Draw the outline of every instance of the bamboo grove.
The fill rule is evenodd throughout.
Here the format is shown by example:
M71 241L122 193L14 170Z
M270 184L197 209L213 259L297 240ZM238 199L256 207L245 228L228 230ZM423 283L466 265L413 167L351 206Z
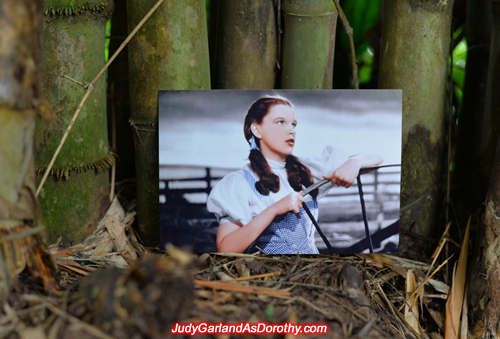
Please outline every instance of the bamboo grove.
M137 188L137 230L145 246L157 246L159 241L158 202L158 90L263 89L307 89L358 88L358 65L362 79L365 70L359 48L372 52L370 75L360 88L403 89L403 135L400 255L412 257L416 247L430 257L432 241L437 242L451 221L448 236L460 244L467 220L472 215L472 245L476 245L471 277L486 276L485 283L471 283L469 290L473 322L471 333L478 337L488 332L497 335L497 324L500 320L498 290L500 282L497 272L499 187L497 146L500 130L498 114L498 80L500 1L430 0L373 1L293 0L187 0L183 1L161 0L45 0L42 10L41 2L3 0L0 4L0 25L12 28L0 37L0 164L0 209L1 259L0 297L4 296L20 268L27 265L44 278L48 289L53 288L51 284L52 265L38 245L34 247L44 260L32 263L28 252L22 267L13 267L9 262L19 262L19 245L11 246L11 235L44 226L50 242L77 243L93 232L110 203L110 171L116 165L117 179L135 178ZM457 84L452 51L464 38L468 45L464 82ZM34 17L32 31L19 25L7 26L14 5ZM106 66L105 51L107 37L109 41L109 56L119 51L113 62ZM24 50L19 41L30 41L33 50ZM30 241L41 243L38 233L32 231ZM111 22L111 36L106 37L106 22ZM27 23L26 16L14 19ZM98 76L106 69L108 77Z

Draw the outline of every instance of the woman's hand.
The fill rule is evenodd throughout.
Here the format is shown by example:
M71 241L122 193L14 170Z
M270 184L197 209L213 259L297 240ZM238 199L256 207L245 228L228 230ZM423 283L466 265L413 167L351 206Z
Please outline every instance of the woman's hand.
M345 188L349 188L353 183L356 179L359 173L361 166L361 162L356 158L349 158L345 163L335 170L332 174L323 176L324 179L331 179L332 184L345 187Z
M293 192L281 199L273 205L274 211L277 215L281 215L286 213L292 211L296 213L299 213L302 206L303 201L304 203L304 198L301 192Z
M292 211L298 214L302 206L304 199L302 192L292 192L271 206L267 208L259 214L251 221L245 225L238 223L222 223L219 225L216 243L218 252L233 253L243 253L250 244L257 239L267 226L268 227L276 216Z

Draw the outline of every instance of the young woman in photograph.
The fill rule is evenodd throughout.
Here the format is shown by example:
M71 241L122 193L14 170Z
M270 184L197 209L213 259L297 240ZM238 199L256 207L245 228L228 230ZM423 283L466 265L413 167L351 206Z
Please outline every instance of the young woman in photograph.
M318 220L318 199L324 196L333 185L349 188L357 178L360 168L376 166L383 162L379 155L362 155L347 156L331 147L327 147L320 158L298 158L292 155L296 139L296 130L297 122L292 104L286 98L274 96L260 98L252 104L245 118L244 127L244 135L250 146L249 163L239 171L228 174L212 189L207 202L207 209L215 215L219 224L216 242L218 252L233 253L254 253L258 251L276 254L315 254L319 253L315 243L315 227L302 207L304 201L314 216ZM323 186L304 197L301 191L305 188L322 179L330 179L332 183Z

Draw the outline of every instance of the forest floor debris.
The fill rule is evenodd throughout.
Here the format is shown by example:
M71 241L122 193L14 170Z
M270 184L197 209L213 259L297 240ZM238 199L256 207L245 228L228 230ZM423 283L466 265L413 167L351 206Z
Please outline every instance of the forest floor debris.
M64 248L55 245L50 249L59 270L57 280L60 292L47 295L40 281L25 272L20 275L18 283L5 302L0 303L0 338L26 338L34 335L38 338L149 338L184 337L170 333L175 324L220 324L260 323L271 324L323 324L328 326L328 334L300 334L298 338L443 338L445 328L445 308L450 287L439 279L442 275L441 267L388 255L374 254L362 254L349 256L325 255L312 256L298 255L193 254L171 246L164 252L144 247L140 244L131 227L135 213L126 212L115 204L106 215L94 234L80 244ZM197 336L217 338L254 337L250 335L213 334ZM293 333L261 334L262 338L293 338Z
M89 261L76 262L83 270L59 266L58 282L62 293L58 295L45 295L40 283L27 274L22 274L18 285L0 309L0 337L22 338L30 331L37 331L41 338L63 338L75 336L87 338L131 337L138 338L162 338L172 336L170 330L175 323L219 323L324 324L330 329L328 335L302 335L311 338L439 338L444 331L444 316L448 285L434 279L429 279L418 297L418 305L409 306L409 300L416 299L412 292L424 281L429 265L387 256L276 256L203 254L194 255L175 249L176 254L147 251L129 270ZM409 324L407 313L419 309L417 326ZM414 288L406 293L408 271L414 276ZM284 337L282 335L265 334L264 338ZM179 253L191 261L179 260ZM214 338L231 338L217 334Z

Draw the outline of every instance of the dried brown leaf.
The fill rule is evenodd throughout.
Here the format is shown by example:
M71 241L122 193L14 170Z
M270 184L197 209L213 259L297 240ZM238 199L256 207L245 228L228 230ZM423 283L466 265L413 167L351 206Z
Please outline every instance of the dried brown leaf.
M112 203L108 209L109 210L105 213L108 215L113 215L119 220L123 220L125 217L125 212L119 201L115 195L115 197Z
M114 242L113 242L110 237L107 241L102 242L97 245L92 253L92 257L103 257L112 252L112 250L114 246Z
M428 282L437 292L442 292L440 293L448 294L450 290L450 287L446 284L443 282L433 279L429 279Z
M470 224L471 218L469 218L459 258L455 275L451 289L446 306L446 316L445 339L457 339L459 333L460 317L463 305L466 282L468 251L470 228Z
M372 254L360 254L360 256L364 258L369 262L376 267L382 268L385 267L390 269L397 273L406 279L407 269L403 267L395 260L384 255L374 253Z
M127 261L132 262L137 259L137 255L131 245L127 237L122 223L118 220L116 216L112 215L106 215L105 226L107 229L116 247L117 251L121 253L122 255Z
M461 330L461 339L468 339L468 307L467 298L464 298L463 306L462 311ZM467 295L468 286L467 285L465 295Z
M74 251L73 250L69 248L70 249L65 249L60 251L53 254L52 255L53 258L58 258L69 257L74 255Z
M405 309L404 313L404 317L406 321L417 333L421 334L420 328L418 320L419 316L417 297L414 293L416 289L417 283L416 285L415 277L412 270L407 271L406 288L406 294L408 297L406 301Z

